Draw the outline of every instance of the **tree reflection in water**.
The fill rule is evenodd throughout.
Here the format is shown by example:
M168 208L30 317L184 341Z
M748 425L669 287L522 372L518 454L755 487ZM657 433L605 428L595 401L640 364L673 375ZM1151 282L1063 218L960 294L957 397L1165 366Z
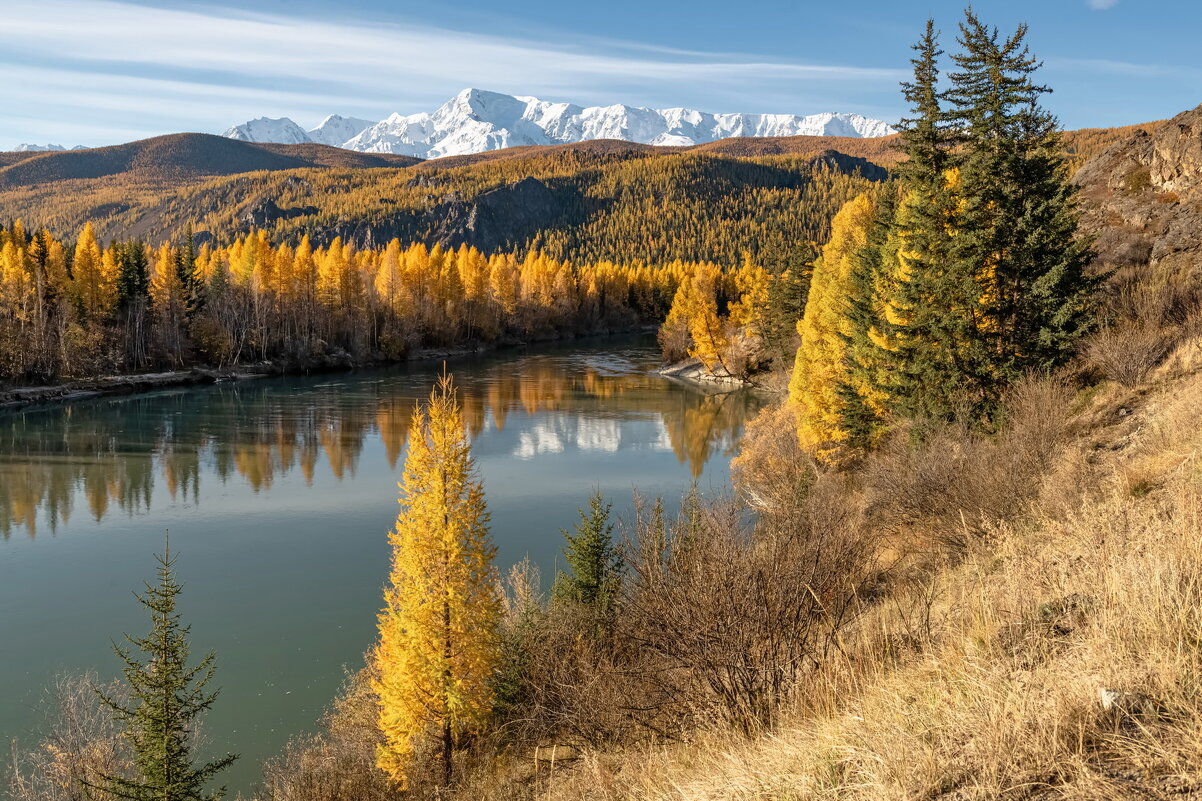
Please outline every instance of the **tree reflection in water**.
M35 536L40 522L52 530L68 521L81 502L97 522L115 510L131 515L150 509L157 480L173 500L198 501L202 473L215 475L223 482L240 479L256 491L270 488L276 479L298 469L309 484L323 460L338 481L354 474L367 439L378 436L389 464L396 470L403 454L415 401L426 394L430 369L420 373L361 373L312 379L272 379L0 414L0 536L7 540L15 530ZM588 357L531 356L457 368L465 424L474 439L490 426L503 431L512 414L539 415L560 412L586 417L659 420L665 443L697 478L707 460L719 454L728 458L746 420L760 405L748 392L713 395L683 389L626 361L597 352Z

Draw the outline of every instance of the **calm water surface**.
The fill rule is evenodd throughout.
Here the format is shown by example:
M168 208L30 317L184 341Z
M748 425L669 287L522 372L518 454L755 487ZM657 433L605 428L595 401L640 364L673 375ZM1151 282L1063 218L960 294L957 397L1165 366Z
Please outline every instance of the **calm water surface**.
M194 655L216 648L222 696L207 719L206 732L218 746L244 755L226 777L232 791L249 789L262 759L277 752L292 734L309 730L370 644L388 563L386 532L397 514L397 488L414 401L427 395L438 368L429 365L332 376L268 379L0 414L0 719L0 744L34 735L43 717L45 690L57 674L90 670L114 678L120 669L109 640L145 630L149 620L129 592L154 576L154 558L168 529L184 587L181 610L193 629ZM695 480L703 492L722 492L728 483L728 460L757 401L744 393L711 397L650 374L658 355L649 339L601 341L452 361L448 366L455 377L484 482L501 571L527 555L541 565L545 582L553 574L562 536L594 488L612 498L619 517L629 518L633 490L674 503Z

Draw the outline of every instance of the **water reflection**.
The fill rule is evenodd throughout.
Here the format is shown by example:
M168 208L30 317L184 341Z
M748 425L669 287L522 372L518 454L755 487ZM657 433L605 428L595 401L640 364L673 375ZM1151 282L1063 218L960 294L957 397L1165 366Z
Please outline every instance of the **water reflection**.
M313 378L267 379L183 391L97 401L0 415L0 534L6 540L19 530L35 537L40 525L53 530L69 521L81 503L97 522L117 510L130 515L146 511L163 496L155 492L157 481L172 500L199 502L201 480L242 481L257 492L297 469L310 485L323 462L339 482L354 475L366 441L378 437L394 470L403 456L415 399L425 396L435 369L428 367ZM473 438L488 430L502 432L516 415L523 419L514 437L502 439L510 457L523 460L571 450L612 453L625 446L670 450L697 478L711 456L729 456L743 423L759 404L747 393L709 395L680 387L648 372L655 356L647 347L612 348L471 360L450 365L459 385L465 421ZM622 441L638 434L622 422L643 419L657 424L645 442Z

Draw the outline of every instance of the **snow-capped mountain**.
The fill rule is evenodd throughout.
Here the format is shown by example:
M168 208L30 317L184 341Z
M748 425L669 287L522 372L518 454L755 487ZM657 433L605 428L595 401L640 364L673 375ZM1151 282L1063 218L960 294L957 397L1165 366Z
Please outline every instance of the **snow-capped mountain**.
M311 142L333 146L341 146L374 123L368 120L330 115L316 128L306 131L289 118L272 118L262 117L230 128L222 135L237 140L251 142L265 142L289 144L307 143Z
M307 132L309 139L314 142L339 147L355 137L372 125L373 121L350 117L342 117L338 115L330 115L317 127Z
M308 143L312 141L306 131L289 118L274 118L261 117L230 128L223 135L228 138L249 142L266 142L288 144Z
M363 152L390 153L428 158L472 153L524 145L554 145L597 139L617 139L656 145L692 145L730 137L772 137L802 135L877 137L894 133L894 129L885 122L856 114L826 113L807 116L780 114L714 114L681 108L659 110L622 105L587 107L467 88L432 113L394 114L378 123L332 116L308 133L289 118L253 120L228 130L225 135L242 141L291 143L313 141ZM353 131L339 142L338 136Z
M62 145L54 144L49 144L43 145L27 143L22 143L16 147L14 152L60 152L70 150L81 150L88 149L87 146L78 145L68 148Z

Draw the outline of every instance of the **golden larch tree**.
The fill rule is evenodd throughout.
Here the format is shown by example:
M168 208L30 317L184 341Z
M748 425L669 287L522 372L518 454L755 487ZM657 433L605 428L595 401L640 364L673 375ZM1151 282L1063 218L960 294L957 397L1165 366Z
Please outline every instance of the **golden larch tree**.
M377 765L401 786L406 786L412 774L415 755L423 745L437 745L444 784L451 780L453 751L465 736L478 731L494 705L492 681L499 662L498 626L502 612L482 484L477 475L455 390L449 376L442 377L425 406L414 410L400 496L401 511L390 537L393 555L384 608L379 617L379 642L373 655L377 675L373 684L379 700L379 725L386 740L377 753Z
M865 243L875 215L875 202L867 195L861 195L847 203L833 219L831 236L814 268L811 288L803 318L797 326L801 339L790 384L789 399L797 414L798 434L802 449L824 462L836 461L842 445L849 435L842 427L840 389L850 379L845 357L850 326L847 317L853 260Z

